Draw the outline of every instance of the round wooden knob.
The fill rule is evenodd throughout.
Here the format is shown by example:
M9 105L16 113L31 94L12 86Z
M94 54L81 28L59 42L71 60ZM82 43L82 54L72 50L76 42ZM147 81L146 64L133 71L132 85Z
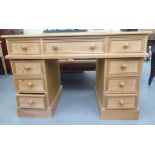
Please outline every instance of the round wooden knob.
M124 48L128 48L129 47L129 43L124 43L123 46Z
M125 70L127 67L127 65L126 64L122 64L121 67L121 68Z
M121 86L122 88L126 85L125 84L124 82L120 82L119 86L120 84L120 88Z
M58 47L57 46L53 46L53 50L56 50L54 51L58 50Z
M23 45L22 46L21 48L26 51L27 50L27 46Z
M120 99L122 100L119 100L119 104L122 105L124 105L124 100Z
M91 48L89 49L93 50L97 47L94 45L93 45L89 47Z
M34 104L33 103L33 100L29 100L28 103L30 105Z
M25 70L29 70L31 68L29 66L25 66Z
M31 83L30 81L28 84L29 87L32 87L33 85L32 81Z

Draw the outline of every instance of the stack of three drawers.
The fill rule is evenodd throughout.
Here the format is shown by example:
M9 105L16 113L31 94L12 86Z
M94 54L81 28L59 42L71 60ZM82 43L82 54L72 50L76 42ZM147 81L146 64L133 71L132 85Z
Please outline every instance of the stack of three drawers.
M57 61L55 60L50 61L38 60L12 60L11 63L14 75L15 85L16 83L16 89L17 95L16 95L18 106L17 111L19 116L35 116L33 117L40 115L40 117L48 117L51 115L51 111L52 101L55 95L55 90L58 86L60 82L58 77L56 83L52 83L52 78L56 79L55 76L57 76L56 69L53 77L52 68L58 68L58 63L54 61ZM51 85L55 88L55 89L51 89Z
M105 65L105 73L106 71L105 78L105 82L104 103L104 110L103 117L105 118L126 119L130 118L131 119L138 119L139 110L138 109L138 99L140 82L141 72L143 62L143 58L135 58L133 59L125 58L123 59L110 59L106 60Z

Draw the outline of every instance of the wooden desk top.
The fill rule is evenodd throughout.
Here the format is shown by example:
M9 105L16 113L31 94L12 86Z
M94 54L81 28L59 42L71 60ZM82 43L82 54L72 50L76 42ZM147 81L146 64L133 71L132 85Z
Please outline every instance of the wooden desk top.
M72 37L89 36L87 37L92 36L113 36L118 35L116 36L121 35L144 35L148 34L148 35L152 34L152 31L137 31L135 32L70 32L66 33L68 32L63 33L59 32L61 33L52 33L48 34L50 33L44 34L46 33L39 35L3 35L0 37L5 38L41 38L56 37Z
M4 58L9 59L17 59L15 60L25 59L29 60L34 59L44 59L42 60L47 59L78 59L82 58L85 59L83 58L89 59L106 58L135 58L144 57L148 57L148 53L141 53L135 54L131 53L123 54L111 54L107 53L99 54L65 54L59 53L61 54L45 55L26 55L28 56L22 55L8 55Z

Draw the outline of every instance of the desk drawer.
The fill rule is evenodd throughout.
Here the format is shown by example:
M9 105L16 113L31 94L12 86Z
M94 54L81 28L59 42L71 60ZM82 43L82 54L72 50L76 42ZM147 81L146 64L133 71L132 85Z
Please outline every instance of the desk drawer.
M45 91L45 84L43 79L35 80L37 79L17 79L16 82L18 92L23 93L44 93Z
M107 59L107 64L108 70L107 68L107 73L110 75L115 74L113 75L118 74L118 75L121 74L125 74L123 75L130 74L135 74L140 75L141 70L141 66L142 62L141 59L109 59L108 61Z
M17 100L17 101L19 108L25 108L40 109L46 109L46 100L45 95L27 95L23 94L25 95L18 95L16 96Z
M108 95L110 96L106 96L106 109L121 109L119 110L124 109L135 109L137 107L138 97L137 95L123 95L125 96L119 95Z
M85 42L87 41L81 42L50 42L46 41L45 43L44 41L45 50L47 54L54 53L76 53L74 54L83 53L99 53L104 52L103 46L103 42Z
M121 37L120 38L118 37L116 38L111 38L109 42L109 52L120 53L118 52L125 53L141 52L143 52L147 50L144 47L143 43L143 39L133 38L134 39L130 38L126 37L127 38L123 37L125 38Z
M30 55L35 54L33 55L37 54L36 55L41 53L40 42L38 41L13 41L9 44L11 44L10 48L11 54L27 55L32 54Z
M12 61L13 70L15 75L44 75L43 66L43 62L41 61L37 61L37 60L35 61Z
M138 92L139 78L135 77L129 77L131 78L124 77L120 77L118 78L108 78L107 81L107 92L110 93L116 93L120 92L123 93L134 93Z

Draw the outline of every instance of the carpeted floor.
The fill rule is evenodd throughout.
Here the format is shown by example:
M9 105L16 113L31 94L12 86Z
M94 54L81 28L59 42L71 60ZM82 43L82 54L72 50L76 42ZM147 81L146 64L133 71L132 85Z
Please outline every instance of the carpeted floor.
M78 124L95 125L110 124L108 125L117 124L127 124L125 125L132 124L155 124L155 79L150 87L148 85L148 81L150 70L150 62L145 62L144 65L142 78L141 83L141 88L139 100L140 116L139 120L101 120L99 117L99 113L97 108L95 94L94 95L95 76L95 72L73 73L68 73L62 74L63 94L57 109L53 118L40 119L24 118L18 118L16 114L16 106L15 89L13 81L13 77L10 75L6 76L0 75L0 124L40 124L63 124Z

